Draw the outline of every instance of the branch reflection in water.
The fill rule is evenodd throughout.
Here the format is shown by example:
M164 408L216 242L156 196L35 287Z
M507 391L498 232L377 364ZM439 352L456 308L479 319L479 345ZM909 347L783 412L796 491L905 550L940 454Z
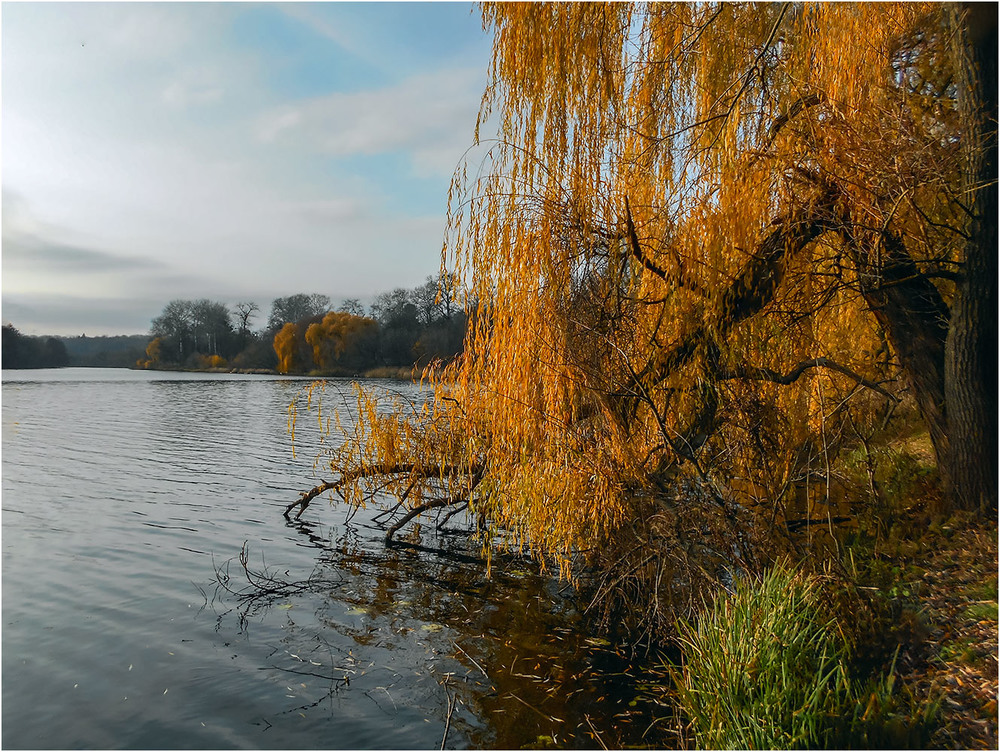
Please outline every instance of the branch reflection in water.
M643 688L641 678L633 665L631 650L590 636L585 595L545 574L531 560L508 554L494 554L491 576L468 529L439 529L429 523L408 528L394 546L382 546L378 527L371 521L325 529L305 520L286 522L319 552L315 569L305 580L294 580L272 567L246 543L238 558L218 567L214 605L221 618L235 612L244 633L269 610L286 609L290 615L283 643L272 652L269 670L284 672L302 690L320 681L323 695L289 707L286 713L301 713L326 706L334 713L341 692L364 692L391 720L406 709L420 709L437 717L425 721L442 725L442 745L509 748L559 746L580 747L642 745L645 730L669 711ZM294 615L303 600L316 609L311 619ZM425 679L430 678L441 688L435 698L427 698Z

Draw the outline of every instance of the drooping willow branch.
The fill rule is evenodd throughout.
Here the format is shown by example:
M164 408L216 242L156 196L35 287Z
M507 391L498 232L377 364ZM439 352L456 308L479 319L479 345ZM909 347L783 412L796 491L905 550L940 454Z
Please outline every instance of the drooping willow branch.
M464 486L448 496L434 498L416 505L388 529L385 538L386 544L391 543L393 537L403 526L422 513L432 509L466 503L481 480L486 469L480 465L463 466L453 465L443 465L433 466L414 463L400 463L391 465L381 464L367 465L342 473L337 480L324 482L301 494L299 499L287 506L283 514L288 519L291 512L296 506L300 507L295 516L297 520L314 498L328 491L336 492L344 499L343 489L347 486L368 479L405 475L411 477L411 482L399 501L400 505L416 484L422 481L431 482L448 478L452 479L468 476L469 480Z
M830 358L822 357L802 361L785 374L768 368L745 366L724 366L719 363L718 341L723 338L740 322L756 316L770 304L782 283L787 265L794 256L825 232L837 229L839 222L835 207L837 193L824 183L823 191L805 212L773 222L775 229L761 241L733 282L717 296L712 322L696 328L681 340L659 350L639 372L631 371L636 388L632 393L619 394L612 412L627 426L642 399L640 395L668 378L703 353L707 358L709 381L741 379L763 381L784 385L794 384L806 371L815 368L825 368L841 374L895 402L897 398L881 386ZM713 431L717 404L710 389L703 398L695 416L678 436L664 436L665 442L680 459L697 463L695 453ZM642 253L626 196L626 228L633 255L645 269L664 279L677 283L676 275L669 275ZM798 109L818 104L811 99L801 101Z
M804 214L782 218L774 223L778 226L760 242L755 252L728 287L717 298L712 324L700 325L678 342L658 350L645 366L637 372L636 383L649 390L664 382L672 374L692 361L700 351L717 347L716 342L727 335L737 324L758 314L772 301L783 279L788 262L823 233L836 228L833 208L836 196L828 191L819 196ZM625 395L613 411L623 426L630 422L640 402L632 395Z

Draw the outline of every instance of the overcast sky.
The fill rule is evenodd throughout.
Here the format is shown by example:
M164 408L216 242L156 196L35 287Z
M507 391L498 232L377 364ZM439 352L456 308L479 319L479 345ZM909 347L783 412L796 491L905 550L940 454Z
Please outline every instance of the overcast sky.
M303 292L367 301L378 292L415 285L438 271L449 180L472 137L492 43L470 3L161 3L6 3L2 7L2 320L30 334L107 334L144 332L170 299L254 300L262 307L261 326L274 297Z

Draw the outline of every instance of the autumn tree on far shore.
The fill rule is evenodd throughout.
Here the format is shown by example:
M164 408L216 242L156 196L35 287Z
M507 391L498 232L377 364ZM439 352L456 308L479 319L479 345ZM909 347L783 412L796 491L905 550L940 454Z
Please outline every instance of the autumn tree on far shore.
M451 361L462 351L467 319L454 275L444 272L436 277L427 277L423 283L413 288L399 288L375 295L367 316L359 300L348 299L335 311L316 311L307 305L299 309L308 314L288 323L274 334L274 349L290 372L350 375L381 369L421 369L430 363ZM310 301L318 297L301 295L276 301L275 310L292 310L283 300ZM289 335L288 324L295 324L295 343Z
M321 370L329 371L339 366L354 367L363 362L375 348L377 332L377 323L369 318L348 313L331 311L326 313L321 321L310 324L305 333L305 340L312 347L314 364Z
M298 327L293 323L286 323L277 333L274 338L274 349L278 357L278 373L287 374L298 368L299 361L298 354Z

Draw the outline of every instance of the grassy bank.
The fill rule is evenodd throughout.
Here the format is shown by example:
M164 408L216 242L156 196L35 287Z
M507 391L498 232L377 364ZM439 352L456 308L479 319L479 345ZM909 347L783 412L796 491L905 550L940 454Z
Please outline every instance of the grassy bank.
M793 543L798 554L716 592L694 616L678 621L679 656L659 670L663 688L656 701L674 709L656 725L656 746L714 748L899 748L996 749L998 685L997 522L967 513L942 514L937 475L925 433L915 432L870 448L871 458L848 454L836 471L870 493L851 499L853 513L845 523L802 535Z
M855 528L845 532L843 556L847 578L875 616L869 627L858 634L863 657L876 660L892 649L900 652L896 667L900 686L921 703L939 705L938 717L924 746L931 748L997 749L998 606L997 520L979 517L969 512L941 513L939 482L929 439L924 431L903 431L895 440L884 443L873 480L872 503L868 514L860 517Z
M858 585L882 606L879 622L883 651L894 644L900 648L897 669L901 685L924 703L937 703L941 710L926 746L930 748L971 749L996 749L998 744L997 725L998 660L997 553L997 522L978 520L965 513L942 518L917 514L902 517L869 552L869 558L856 557Z
M694 619L679 624L682 659L660 669L665 690L657 700L671 699L675 713L658 728L659 746L690 748L778 749L799 748L997 749L997 632L996 525L948 519L944 526L954 530L946 545L919 546L898 558L880 558L877 573L859 570L855 581L819 576L785 566L776 567L759 579L740 581L731 593L722 593Z

